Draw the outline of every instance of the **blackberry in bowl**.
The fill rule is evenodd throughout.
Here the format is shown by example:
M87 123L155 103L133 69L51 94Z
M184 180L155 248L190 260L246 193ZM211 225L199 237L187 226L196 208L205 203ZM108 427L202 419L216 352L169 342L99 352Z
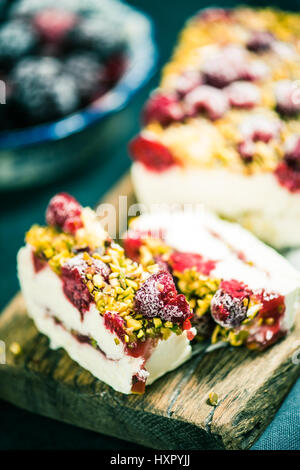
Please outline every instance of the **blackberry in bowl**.
M0 108L0 189L10 189L46 182L86 159L98 149L105 124L104 117L122 108L132 96L150 76L155 64L156 56L152 36L152 24L143 14L117 1L95 0L80 1L61 0L58 6L54 0L37 1L33 0L16 0L3 9L0 27L0 78L3 91ZM85 148L85 140L89 143L87 151L77 151Z

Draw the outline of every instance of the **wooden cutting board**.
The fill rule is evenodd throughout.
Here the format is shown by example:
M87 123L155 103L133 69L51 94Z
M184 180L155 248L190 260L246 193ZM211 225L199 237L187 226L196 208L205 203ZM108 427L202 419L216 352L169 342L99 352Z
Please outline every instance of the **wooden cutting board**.
M300 367L297 352L300 347L300 319L299 315L293 332L279 343L263 353L252 352L242 348L224 348L205 354L199 354L175 371L166 375L148 388L144 396L126 396L114 391L75 363L62 349L54 351L49 348L48 338L39 333L27 315L22 295L18 293L0 317L0 339L5 343L7 363L0 365L0 397L27 410L82 427L158 449L247 449L252 445L271 420L287 392L299 375ZM129 176L125 176L102 201L116 204L119 194L128 195L130 204L134 199L133 191ZM219 395L219 404L214 408L207 403L208 394L213 391ZM13 354L13 343L18 343L22 349L19 354Z

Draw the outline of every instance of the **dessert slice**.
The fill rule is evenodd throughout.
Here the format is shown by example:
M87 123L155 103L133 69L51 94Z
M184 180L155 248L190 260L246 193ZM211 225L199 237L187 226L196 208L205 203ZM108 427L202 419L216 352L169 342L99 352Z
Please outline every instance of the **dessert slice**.
M172 275L153 263L145 267L125 257L123 249L111 240L97 219L96 213L89 208L83 208L72 196L62 193L52 197L46 212L47 226L33 226L26 235L26 245L18 252L18 276L29 313L40 332L48 336L52 348L64 348L71 357L95 376L121 393L143 393L146 385L186 361L191 355L190 340L196 335L189 319L192 314L185 297L177 293Z
M171 273L179 292L185 295L194 314L191 320L197 331L197 339L211 338L213 344L220 341L227 342L234 346L246 345L250 349L264 349L283 337L292 327L299 304L300 284L300 274L281 256L271 248L266 246L239 225L224 221L205 211L196 213L191 211L171 214L163 213L155 213L143 215L133 220L124 240L125 253L133 259L140 262L146 267L154 262L167 272Z
M160 203L204 203L210 209L224 217L240 222L263 240L278 248L300 246L300 95L298 78L300 74L300 15L271 9L260 9L238 8L233 10L213 9L204 10L189 21L183 31L171 61L164 67L159 88L152 93L143 111L143 130L131 143L129 149L134 162L132 168L133 181L139 202L148 205Z

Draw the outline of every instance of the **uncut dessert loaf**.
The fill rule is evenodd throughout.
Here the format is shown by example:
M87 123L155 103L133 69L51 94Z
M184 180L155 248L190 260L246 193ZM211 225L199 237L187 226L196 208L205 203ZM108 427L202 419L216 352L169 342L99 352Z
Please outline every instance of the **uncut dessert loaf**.
M190 342L194 337L195 331L190 322L192 312L183 294L178 294L171 274L161 269L154 263L145 267L125 257L123 249L112 241L101 225L94 211L89 208L84 208L70 195L62 193L52 197L46 212L47 226L34 225L26 234L26 245L18 251L18 275L28 311L39 331L49 337L51 348L64 348L70 357L96 377L122 393L144 393L145 386L181 364L192 356Z
M239 222L263 240L277 248L300 246L300 90L299 86L300 68L300 15L267 8L254 10L242 7L233 10L215 9L204 10L188 21L180 36L172 58L163 70L159 88L152 93L143 110L143 128L130 144L129 149L133 160L132 173L135 190L140 202L148 206L159 203L204 203L207 207L223 217Z

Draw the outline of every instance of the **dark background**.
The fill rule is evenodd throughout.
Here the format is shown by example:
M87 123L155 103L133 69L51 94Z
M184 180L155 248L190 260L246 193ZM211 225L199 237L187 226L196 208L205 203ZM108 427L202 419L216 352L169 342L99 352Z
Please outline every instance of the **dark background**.
M0 193L0 250L1 255L0 296L0 312L18 290L18 282L16 276L16 252L23 242L25 232L33 222L43 223L44 211L50 197L58 191L66 191L71 193L84 205L95 205L99 199L109 188L128 168L130 164L126 149L128 140L137 132L139 125L139 113L143 103L150 90L158 83L159 72L153 78L142 91L138 93L130 104L125 110L110 118L110 125L114 130L114 141L101 147L95 160L86 163L85 168L69 174L67 178L45 187L10 193ZM0 400L0 449L139 449L139 446L64 424L20 410ZM210 5L210 3L192 0L135 0L126 2L152 15L156 28L156 38L160 55L159 59L158 70L169 58L177 36L186 19L199 9ZM299 5L300 1L288 2L271 2L284 8L296 9ZM247 4L254 6L271 4L267 2L248 1ZM221 6L233 6L236 2L224 1Z

